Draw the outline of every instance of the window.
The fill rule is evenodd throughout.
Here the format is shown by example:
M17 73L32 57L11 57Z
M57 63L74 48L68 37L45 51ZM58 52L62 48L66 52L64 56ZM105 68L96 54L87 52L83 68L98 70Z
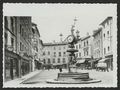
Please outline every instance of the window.
M22 25L20 25L20 34L22 34Z
M63 52L64 57L66 54L66 52Z
M14 40L15 39L11 38L11 46L14 47Z
M55 63L55 59L53 59L53 63Z
M84 41L84 45L85 47L85 43Z
M104 37L105 39L105 35L104 33Z
M81 53L79 51L79 57L81 57Z
M108 45L108 47L108 52L110 49Z
M60 58L58 58L58 63L60 63Z
M107 31L107 34L109 38L109 31Z
M50 59L48 59L48 64L50 64Z
M43 55L45 55L45 52L43 52Z
M5 45L7 45L7 40L8 36L6 32L5 34Z
M50 52L48 50L48 55L50 55Z
M46 63L45 58L43 61L45 65Z
M78 45L76 45L76 49L78 49Z
M11 27L13 34L14 32L14 28L13 23L14 25L13 18L11 16Z
M76 57L78 57L78 53L76 53Z
M54 52L54 57L56 57L56 52Z
M87 54L88 56L88 52L87 50Z
M104 54L106 54L106 49L104 47Z
M5 26L8 27L8 21L6 15L5 18Z
M109 21L107 21L107 25L109 25Z
M63 63L66 63L65 58L63 58Z
M88 42L87 40L87 44L88 46Z
M22 51L22 43L20 41L20 51Z
M65 49L65 46L62 48Z
M59 52L59 56L61 56L61 52Z

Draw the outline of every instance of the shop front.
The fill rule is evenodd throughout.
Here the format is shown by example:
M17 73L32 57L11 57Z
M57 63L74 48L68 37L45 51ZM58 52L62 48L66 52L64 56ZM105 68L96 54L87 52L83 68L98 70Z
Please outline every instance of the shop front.
M107 64L108 69L113 70L113 55L109 55L105 56L106 60L105 61Z
M95 58L97 59L93 59L89 61L91 63L91 67L92 69L96 69L96 67L98 63L98 61L102 59L103 58Z
M34 61L35 65L35 69L39 69L38 70L41 68L42 64L43 63L41 63L37 60Z
M45 69L49 69L48 70L53 68L54 66L51 64L44 64L41 66Z
M83 70L84 68L85 70L85 59L79 59L81 60L77 59L76 66L79 68Z
M21 60L21 73L23 77L25 75L32 71L31 64L32 64L32 60L28 59L30 58L22 57Z
M67 64L62 64L62 67L65 69L67 69Z
M15 53L11 51L7 50L5 50L5 54L4 63L4 81L7 81L12 80L16 78L20 77L20 74L19 71L20 73L19 68L19 63L20 65L19 61L20 63L20 59L19 55L18 55Z

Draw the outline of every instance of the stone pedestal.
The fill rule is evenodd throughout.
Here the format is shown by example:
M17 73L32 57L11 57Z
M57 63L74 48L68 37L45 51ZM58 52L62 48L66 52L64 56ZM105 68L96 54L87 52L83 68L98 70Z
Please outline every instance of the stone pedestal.
M47 83L56 84L83 84L96 83L101 82L101 80L97 80L89 77L89 73L76 73L78 72L74 73L76 72L72 73L74 72L70 72L68 73L58 73L58 75L57 79L48 80L46 81Z
M78 72L74 73L70 72L72 73L58 73L58 77L57 80L64 80L62 81L67 80L76 78L81 79L89 79L89 73L76 73Z

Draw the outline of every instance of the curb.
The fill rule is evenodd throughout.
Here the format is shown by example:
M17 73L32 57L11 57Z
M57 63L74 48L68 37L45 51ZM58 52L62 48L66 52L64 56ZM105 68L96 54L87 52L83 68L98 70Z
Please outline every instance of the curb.
M30 77L27 78L20 82L20 84L24 84L26 81L35 76L42 72L44 70L40 70L42 71L36 73Z
M30 78L31 78L42 71L44 70L38 70L36 71L30 72L30 73L26 75L26 76L24 76L20 78L15 79L7 82L3 83L3 88L9 87L9 86L13 84L11 83L15 84L14 83L17 84L15 85L20 84L25 81L29 79ZM29 77L30 74L34 74L30 76ZM27 77L27 75L28 75L28 79ZM17 83L15 83L15 82L16 82Z

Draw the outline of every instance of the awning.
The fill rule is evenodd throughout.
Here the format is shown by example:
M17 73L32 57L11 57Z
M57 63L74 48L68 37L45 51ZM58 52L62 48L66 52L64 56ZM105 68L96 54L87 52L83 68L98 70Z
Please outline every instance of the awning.
M81 59L83 60L78 60L77 63L84 63L85 61L85 59Z
M75 68L77 66L75 65L70 65L69 67Z
M100 60L99 59L98 63L105 62L107 60L105 58Z
M107 67L107 64L103 62L99 63L98 62L97 67Z
M39 61L39 63L44 64L44 62Z

